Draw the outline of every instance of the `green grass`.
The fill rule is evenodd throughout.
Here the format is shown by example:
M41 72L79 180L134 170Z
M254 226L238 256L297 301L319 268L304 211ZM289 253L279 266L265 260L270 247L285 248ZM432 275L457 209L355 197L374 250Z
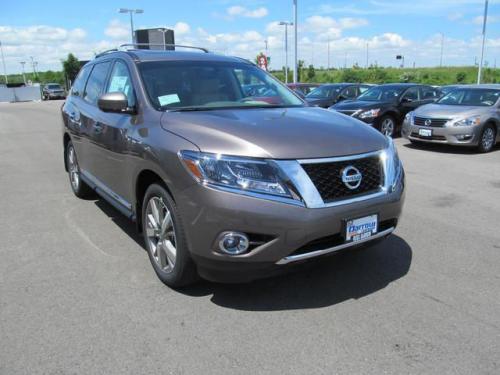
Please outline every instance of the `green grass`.
M337 82L354 82L375 83L410 82L437 85L444 85L461 83L465 84L476 83L477 77L477 67L468 67L417 68L406 68L402 69L398 68L369 68L332 69L328 70L324 69L315 69L312 77L311 72L308 68L301 69L300 82L334 83ZM38 73L38 79L34 79L33 74L29 73L26 74L26 79L36 82L45 83L53 82L64 84L64 76L62 71L47 71ZM483 83L500 83L500 69L486 68L483 71ZM20 83L24 81L21 74L9 75L9 82L14 83ZM284 75L283 71L273 71L272 73L279 79L284 81ZM288 80L291 81L291 73Z
M324 69L315 69L313 76L310 70L306 68L302 69L299 82L335 83L336 82L359 82L381 84L381 83L406 82L420 83L434 85L465 84L476 83L477 79L477 67L443 67L439 68L368 68L332 69L328 70ZM483 71L483 76L482 83L500 83L500 69L486 68ZM281 70L272 72L279 80L284 80L284 74Z

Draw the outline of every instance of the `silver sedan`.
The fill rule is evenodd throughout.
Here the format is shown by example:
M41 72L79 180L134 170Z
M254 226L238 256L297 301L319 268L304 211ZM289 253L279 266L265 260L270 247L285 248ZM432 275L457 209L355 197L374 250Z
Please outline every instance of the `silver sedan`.
M492 150L496 143L500 141L500 85L472 85L460 87L452 91L435 103L422 106L407 114L403 124L402 135L413 143L425 142L477 147L480 152L488 152Z

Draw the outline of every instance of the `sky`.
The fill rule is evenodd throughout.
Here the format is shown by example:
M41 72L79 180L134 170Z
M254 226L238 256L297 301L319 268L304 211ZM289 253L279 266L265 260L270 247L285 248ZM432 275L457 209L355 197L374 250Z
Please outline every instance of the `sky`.
M135 28L167 27L175 29L177 43L206 47L215 52L253 59L260 52L265 52L266 40L272 68L279 69L285 64L284 43L284 27L279 25L279 21L292 21L292 0L185 0L181 1L163 0L95 0L77 1L1 0L0 5L0 40L2 44L8 73L20 73L22 61L26 61L26 71L31 71L31 57L38 62L38 70L62 70L61 61L70 52L85 61L100 51L130 42L130 28L128 14L118 14L119 7L144 9L144 13L135 15ZM397 67L396 55L404 55L406 66L439 66L443 41L443 65L473 65L480 57L484 0L298 0L298 55L307 65L313 64L317 67L338 67L372 64ZM490 0L485 55L485 60L489 66L500 65L500 0ZM289 31L289 61L292 61L293 32Z

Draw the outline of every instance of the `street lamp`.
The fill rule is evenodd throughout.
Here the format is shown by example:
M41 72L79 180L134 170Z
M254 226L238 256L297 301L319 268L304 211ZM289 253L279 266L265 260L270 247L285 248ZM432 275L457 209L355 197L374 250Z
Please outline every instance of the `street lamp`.
M133 18L133 14L140 14L144 13L144 10L140 9L136 9L120 8L119 11L119 13L129 13L130 17L130 22L131 32L132 42L134 45L135 41L134 30Z
M293 79L294 83L297 83L298 73L298 68L297 49L298 42L297 39L297 30L298 26L297 11L297 0L293 0L294 26L294 70Z
M477 83L480 84L481 82L482 68L483 64L484 52L486 33L487 16L488 10L488 0L485 0L484 16L483 21L482 40L481 55L479 67L478 72Z
M292 22L282 21L278 24L285 27L285 83L288 83L288 30L288 26L292 26L293 24Z
M1 55L3 66L4 74L5 84L8 84L8 80L5 61L3 50L3 49L1 41L0 42L0 49Z

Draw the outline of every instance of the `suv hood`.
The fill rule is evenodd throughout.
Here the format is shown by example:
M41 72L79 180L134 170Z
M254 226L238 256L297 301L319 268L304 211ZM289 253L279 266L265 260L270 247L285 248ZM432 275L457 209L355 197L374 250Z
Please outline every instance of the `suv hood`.
M492 107L466 106L449 105L439 104L427 104L416 109L414 113L417 116L423 117L438 118L464 118L470 116L479 115L489 111Z
M340 110L346 110L371 109L383 107L392 105L395 103L384 101L373 101L351 100L346 100L341 102L334 105L331 109Z
M163 128L192 142L203 152L218 153L229 155L280 159L295 159L328 157L350 155L380 150L387 147L387 141L383 135L359 121L324 109L305 107L298 108L252 109L229 109L198 112L167 112L162 115L161 124Z

